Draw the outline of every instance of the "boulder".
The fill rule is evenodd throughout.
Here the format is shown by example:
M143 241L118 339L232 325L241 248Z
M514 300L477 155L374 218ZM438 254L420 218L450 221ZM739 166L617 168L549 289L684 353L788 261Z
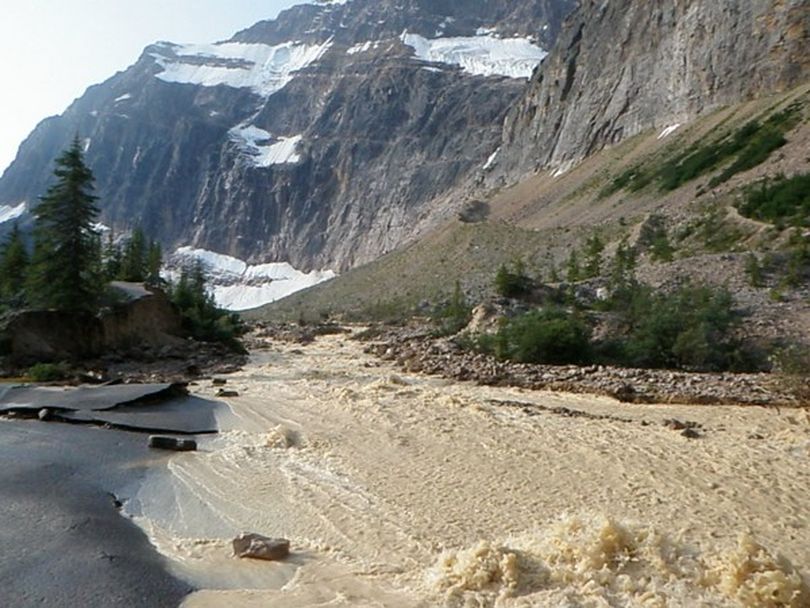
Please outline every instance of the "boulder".
M286 539L266 537L255 533L248 533L240 536L233 540L234 556L241 558L248 558L275 561L281 560L287 557L290 552L290 541Z
M220 389L216 394L217 397L229 398L234 397L239 397L239 393L237 391L233 390L224 389Z
M181 451L185 452L190 451L196 451L197 447L196 441L189 439L180 439L164 436L150 436L148 440L148 444L149 448L176 451Z

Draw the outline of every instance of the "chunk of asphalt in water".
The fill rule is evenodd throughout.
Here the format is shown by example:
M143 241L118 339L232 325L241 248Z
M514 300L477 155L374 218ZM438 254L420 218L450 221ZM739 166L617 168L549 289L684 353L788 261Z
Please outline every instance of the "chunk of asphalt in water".
M189 439L180 439L164 436L149 436L148 443L149 448L184 452L196 451L197 447L196 441Z
M47 409L73 411L106 411L122 406L164 401L186 395L187 391L183 384L126 384L72 387L49 387L28 385L7 387L0 390L0 411L18 411Z
M225 408L224 404L189 395L185 384L109 384L101 386L63 387L25 386L0 387L0 414L38 417L43 421L48 420L105 425L126 430L173 434L199 434L214 433L218 431L216 412Z
M276 561L285 559L290 554L290 541L286 539L268 537L253 533L243 534L233 540L233 547L235 556L242 558L249 558L270 561Z

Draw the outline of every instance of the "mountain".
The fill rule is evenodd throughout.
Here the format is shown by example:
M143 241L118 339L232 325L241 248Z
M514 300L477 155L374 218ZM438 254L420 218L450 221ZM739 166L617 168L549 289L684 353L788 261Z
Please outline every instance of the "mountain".
M513 182L534 171L548 167L565 170L595 152L652 128L662 129L686 123L720 107L787 90L810 78L810 9L806 0L646 0L583 0L567 20L554 50L534 76L524 96L510 111L505 122L502 144L491 175Z
M22 215L47 188L56 156L78 132L85 143L87 161L96 174L103 223L120 233L139 225L169 250L214 252L256 264L288 264L301 271L341 271L373 259L413 236L412 224L429 213L431 200L451 191L469 173L484 164L501 137L503 118L524 92L527 80L555 41L574 0L351 0L299 5L215 44L157 43L147 48L133 66L90 89L60 116L45 119L23 143L15 160L0 179L0 218Z
M475 169L432 210L448 220L411 244L325 283L252 313L262 319L320 318L327 314L391 319L416 311L424 314L451 297L457 280L473 304L493 295L493 279L500 268L519 260L530 275L548 283L566 278L566 265L573 251L584 259L587 241L597 235L605 245L604 260L608 265L621 244L629 244L638 255L638 275L653 288L693 281L730 289L738 306L747 316L744 338L807 342L809 257L794 227L797 217L764 217L743 211L752 192L770 191L772 198L792 190L798 199L810 169L810 11L807 0L582 0L564 22L556 44L504 118L502 134L483 167ZM661 260L650 251L650 233L667 242L672 260ZM751 263L761 264L768 278L751 285Z

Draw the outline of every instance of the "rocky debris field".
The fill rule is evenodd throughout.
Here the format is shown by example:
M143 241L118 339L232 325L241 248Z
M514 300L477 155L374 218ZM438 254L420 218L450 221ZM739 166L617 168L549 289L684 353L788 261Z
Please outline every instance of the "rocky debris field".
M138 349L132 352L114 353L97 362L97 367L104 369L103 376L110 379L123 379L129 382L185 382L215 375L232 373L239 370L247 361L247 354L235 351L222 344L187 340L177 344L157 349Z
M530 389L592 394L609 396L623 402L642 403L658 403L781 406L793 407L806 406L806 401L800 397L796 381L786 381L783 377L772 374L697 373L663 370L629 369L604 366L560 366L525 364L497 360L493 357L463 349L450 339L432 337L429 328L403 328L387 327L365 332L358 337L369 341L365 351L389 361L394 361L407 371L431 374L462 381L470 381L485 385L514 386Z

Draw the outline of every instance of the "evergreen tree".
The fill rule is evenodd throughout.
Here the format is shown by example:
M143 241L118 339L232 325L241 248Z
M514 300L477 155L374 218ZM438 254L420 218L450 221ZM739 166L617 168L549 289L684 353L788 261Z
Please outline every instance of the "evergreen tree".
M580 281L582 273L577 252L576 250L572 250L566 262L566 278L569 283L574 283Z
M103 289L103 280L99 273L101 248L97 232L93 228L98 216L97 199L92 193L94 178L91 170L85 165L80 140L76 137L70 147L57 158L55 171L56 183L51 186L34 211L36 221L34 233L35 243L32 267L28 282L28 292L32 303L38 306L63 310L95 310Z
M125 246L123 251L120 275L121 280L133 282L142 282L146 280L147 268L147 245L146 238L141 228L136 228L132 233Z
M186 267L182 270L179 279L170 289L171 300L178 308L189 332L195 339L207 341L219 341L241 350L237 337L243 330L242 323L238 315L229 313L217 307L213 297L207 287L207 278L202 264L198 259L194 264Z
M598 234L593 234L588 240L586 244L585 253L586 258L584 272L585 278L593 278L597 277L601 274L602 264L603 263L602 256L605 246Z
M115 243L114 234L110 231L103 253L103 263L105 280L110 281L117 280L121 277L122 261L122 252L120 247Z
M15 222L11 233L0 250L0 295L3 301L13 307L18 307L23 305L25 301L24 290L29 263L29 255L20 230Z
M161 281L160 272L162 265L162 249L159 243L154 240L150 242L148 249L146 263L146 282L152 285L158 285Z
M619 243L611 265L610 272L611 286L615 289L619 289L627 286L635 281L635 271L637 260L635 249L630 246L626 237Z

